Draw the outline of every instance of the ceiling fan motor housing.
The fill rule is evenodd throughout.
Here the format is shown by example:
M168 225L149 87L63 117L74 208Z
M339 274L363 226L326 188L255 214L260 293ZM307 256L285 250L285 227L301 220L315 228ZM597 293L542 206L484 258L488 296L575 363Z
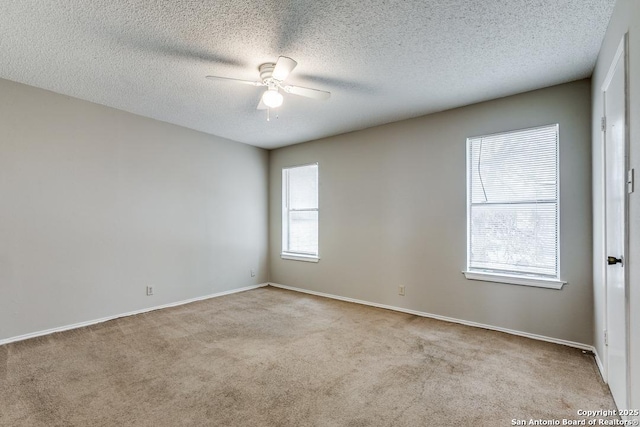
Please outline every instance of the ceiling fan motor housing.
M264 84L268 84L268 81L273 79L273 71L275 67L275 63L266 63L259 66L260 77L262 81Z

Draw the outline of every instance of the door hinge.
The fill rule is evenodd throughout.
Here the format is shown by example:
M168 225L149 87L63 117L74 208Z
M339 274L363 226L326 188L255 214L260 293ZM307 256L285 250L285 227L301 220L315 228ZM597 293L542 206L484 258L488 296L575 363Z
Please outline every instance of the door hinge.
M604 345L607 346L608 346L608 332L605 328L604 333Z
M606 130L606 116L602 116L601 119L601 130L604 131Z
M629 194L634 192L634 170L633 168L629 170L627 174L627 191Z

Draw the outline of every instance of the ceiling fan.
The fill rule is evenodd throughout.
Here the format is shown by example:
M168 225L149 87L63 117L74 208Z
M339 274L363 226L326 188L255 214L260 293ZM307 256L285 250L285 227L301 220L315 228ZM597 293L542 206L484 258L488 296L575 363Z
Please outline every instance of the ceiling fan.
M251 85L258 87L263 86L268 88L263 94L259 103L257 109L261 110L280 107L282 105L284 97L280 92L281 88L284 92L309 98L321 100L326 100L331 96L330 92L316 89L284 84L284 80L288 77L292 70L297 66L297 62L290 58L284 56L280 56L276 63L265 63L259 66L260 81L252 81L225 77L217 76L206 76L207 79L214 80L220 80L236 82Z

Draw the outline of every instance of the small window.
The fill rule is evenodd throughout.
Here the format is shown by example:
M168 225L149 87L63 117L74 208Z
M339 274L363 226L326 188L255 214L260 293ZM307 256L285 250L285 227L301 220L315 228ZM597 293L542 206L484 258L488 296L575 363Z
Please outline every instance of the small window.
M282 215L282 258L318 262L318 163L288 168L283 168L282 175L283 192L282 197L283 202Z
M558 124L479 137L467 138L467 200L468 206L467 269L465 273L466 278L561 289L563 282L559 282L559 219Z

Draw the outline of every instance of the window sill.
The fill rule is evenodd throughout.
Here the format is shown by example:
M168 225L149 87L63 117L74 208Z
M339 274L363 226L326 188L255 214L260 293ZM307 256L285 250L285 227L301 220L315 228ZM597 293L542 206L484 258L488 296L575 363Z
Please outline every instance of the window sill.
M559 280L528 277L506 275L493 273L470 271L463 271L463 273L467 279L510 284L543 288L560 290L567 283Z
M281 253L281 259L292 260L309 262L313 262L315 263L319 262L320 258L316 256L310 255L297 254L289 253Z

